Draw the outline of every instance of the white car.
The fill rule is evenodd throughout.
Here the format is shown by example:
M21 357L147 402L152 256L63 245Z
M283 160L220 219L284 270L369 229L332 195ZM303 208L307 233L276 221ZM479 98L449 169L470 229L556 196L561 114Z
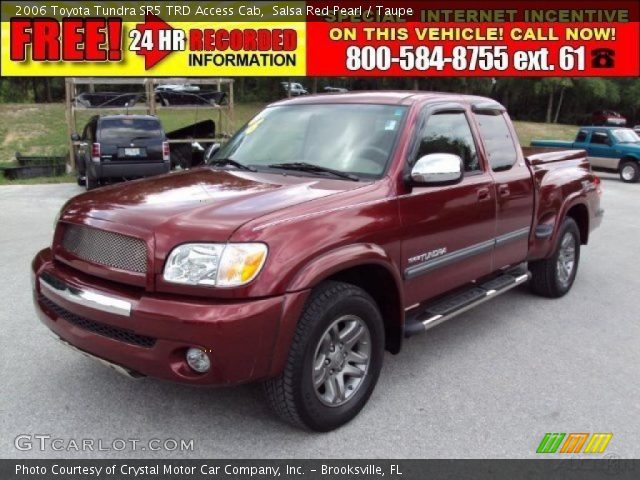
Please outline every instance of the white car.
M289 90L290 87L291 89L291 95L294 96L298 96L305 95L309 94L308 90L303 86L299 83L292 82L289 88L289 82L281 82L281 84L286 94Z
M191 93L200 91L200 87L196 85L186 84L165 84L161 85L158 85L155 89L156 92L169 91L174 92L178 92Z
M347 93L349 90L345 88L339 87L325 86L323 90L324 90L325 93Z

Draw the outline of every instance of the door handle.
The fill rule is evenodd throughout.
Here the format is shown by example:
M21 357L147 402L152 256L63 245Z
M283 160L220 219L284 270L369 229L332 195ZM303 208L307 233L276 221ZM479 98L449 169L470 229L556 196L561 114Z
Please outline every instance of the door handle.
M509 195L510 194L510 190L508 185L500 185L498 189L499 193L500 196L505 197Z
M490 192L488 188L482 188L477 191L477 196L478 200L483 200L489 198Z

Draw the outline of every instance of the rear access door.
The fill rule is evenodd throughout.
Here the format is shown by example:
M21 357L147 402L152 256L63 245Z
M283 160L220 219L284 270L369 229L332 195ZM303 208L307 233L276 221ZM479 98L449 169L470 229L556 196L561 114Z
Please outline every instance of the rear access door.
M618 170L620 159L616 157L613 146L614 142L609 129L604 128L602 129L593 129L588 139L588 143L584 147L587 151L589 161L594 168L601 169Z
M525 162L509 117L503 107L494 103L490 107L479 105L473 107L473 115L479 131L483 149L490 168L490 173L494 181L494 193L496 200L495 246L492 271L523 262L527 257L534 206L534 190L532 174Z

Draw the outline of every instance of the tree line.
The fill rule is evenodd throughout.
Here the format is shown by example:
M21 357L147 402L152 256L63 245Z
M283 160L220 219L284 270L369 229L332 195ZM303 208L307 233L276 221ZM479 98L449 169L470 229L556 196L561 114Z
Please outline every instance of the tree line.
M626 117L631 125L640 124L640 78L602 78L598 77L584 78L478 78L456 77L439 78L421 77L338 78L324 77L281 78L276 77L236 77L235 96L237 102L269 102L287 95L281 83L288 80L299 82L311 92L322 92L325 86L346 88L350 90L375 90L379 89L422 90L452 92L489 96L503 103L514 119L523 120L573 124L585 122L594 110L616 110ZM59 102L64 100L64 79L51 77L22 77L18 78L0 78L0 103L30 103ZM135 85L104 85L95 87L97 91L130 91L141 88Z

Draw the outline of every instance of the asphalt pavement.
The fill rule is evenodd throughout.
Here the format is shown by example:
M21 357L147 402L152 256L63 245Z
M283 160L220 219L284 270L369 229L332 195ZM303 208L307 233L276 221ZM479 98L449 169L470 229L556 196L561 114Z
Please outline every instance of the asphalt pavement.
M603 174L605 220L583 250L577 279L572 291L562 299L552 300L535 297L523 286L407 342L399 355L387 355L381 378L368 405L354 421L339 430L324 434L303 432L281 423L266 407L258 385L219 389L190 387L151 379L129 380L114 371L57 344L36 317L31 299L30 262L36 252L51 242L53 218L64 201L83 190L75 185L0 186L0 261L4 294L0 313L0 457L5 458L343 458L469 458L536 457L535 450L546 432L613 432L606 454L612 457L640 457L640 317L637 310L640 293L640 184L622 184L615 175ZM93 451L82 451L82 440L93 440ZM179 450L181 439L187 451Z

